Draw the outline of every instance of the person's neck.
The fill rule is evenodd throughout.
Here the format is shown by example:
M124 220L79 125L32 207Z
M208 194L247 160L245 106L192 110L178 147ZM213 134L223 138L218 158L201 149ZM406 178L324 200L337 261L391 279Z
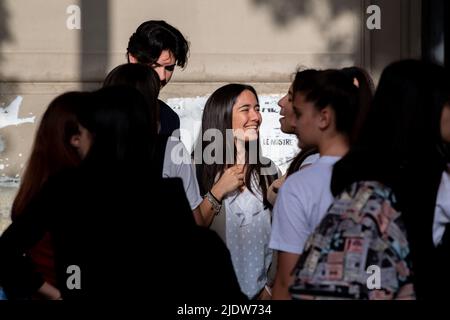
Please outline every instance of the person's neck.
M331 156L342 157L348 152L350 147L348 138L341 134L335 134L325 138L318 146L320 156Z
M241 140L237 140L235 141L236 153L236 164L241 165L245 165L246 163L246 155L245 142Z

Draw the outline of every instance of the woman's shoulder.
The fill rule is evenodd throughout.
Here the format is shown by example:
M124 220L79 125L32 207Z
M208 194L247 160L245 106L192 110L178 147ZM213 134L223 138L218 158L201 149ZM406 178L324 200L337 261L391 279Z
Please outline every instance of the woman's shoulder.
M295 193L315 193L315 190L319 190L323 187L323 183L327 181L323 176L323 168L322 168L315 163L306 166L300 170L288 176L282 186L283 190L290 190Z

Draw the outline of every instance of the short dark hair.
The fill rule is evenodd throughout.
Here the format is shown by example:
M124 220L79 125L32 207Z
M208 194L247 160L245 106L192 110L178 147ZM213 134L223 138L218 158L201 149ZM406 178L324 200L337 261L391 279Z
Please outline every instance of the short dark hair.
M152 20L142 23L132 35L129 40L127 52L137 59L138 62L147 64L156 62L163 50L168 50L172 52L176 60L176 64L181 67L184 68L187 63L189 48L189 43L178 29L161 20Z

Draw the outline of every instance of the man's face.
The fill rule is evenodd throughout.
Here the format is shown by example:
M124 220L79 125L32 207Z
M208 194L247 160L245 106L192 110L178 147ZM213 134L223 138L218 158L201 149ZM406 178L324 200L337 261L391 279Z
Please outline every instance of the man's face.
M150 65L154 69L158 75L160 79L161 88L165 86L170 80L173 74L176 64L176 60L173 54L170 50L163 50L160 55L156 62ZM130 54L129 59L130 63L138 63L137 59Z
M163 50L157 61L153 64L151 66L157 73L160 79L161 84L161 88L167 84L170 80L173 74L175 66L176 66L176 60L172 52L168 50Z

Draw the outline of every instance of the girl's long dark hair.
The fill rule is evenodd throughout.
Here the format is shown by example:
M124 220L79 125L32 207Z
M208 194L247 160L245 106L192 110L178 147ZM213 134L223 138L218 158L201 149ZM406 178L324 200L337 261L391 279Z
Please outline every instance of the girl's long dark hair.
M227 129L232 129L232 111L237 99L242 92L246 90L252 92L258 100L257 92L252 86L241 84L228 84L218 89L211 95L207 101L203 112L201 134L195 147L199 149L195 151L195 162L197 165L197 173L201 191L203 195L210 190L214 184L217 175L220 177L227 168L235 164L236 160L235 155L237 154L234 139L226 139L227 135ZM272 164L269 160L262 157L259 138L246 144L246 163L248 166L245 177L245 185L250 191L254 193L251 183L251 179L252 175L256 175L262 195L263 201L266 207L272 207L267 200L267 189L274 180L277 172L271 172L273 169ZM203 141L204 133L210 129L215 129L221 132L223 139L222 157L216 157L220 163L204 164L203 152L210 143L209 141ZM257 161L253 164L249 163L249 144L256 144L257 154ZM227 155L234 155L234 159L227 159ZM196 158L200 155L203 158Z
M379 181L392 186L397 183L401 185L400 172L410 172L413 176L415 168L421 171L431 163L442 165L450 160L445 151L440 132L440 119L443 107L450 99L450 81L446 70L442 67L429 63L413 60L406 60L390 64L382 73L373 101L373 105L368 114L355 145L345 157L335 165L332 182L332 189L335 194L339 193L347 186L355 181L371 179Z
M78 92L68 92L57 97L51 102L42 117L37 131L31 153L23 175L19 189L12 206L12 217L13 219L22 212L29 202L40 190L49 177L64 169L76 167L81 160L75 148L71 146L70 141L72 136L79 133L78 124L76 115L79 109L87 103L89 94Z

